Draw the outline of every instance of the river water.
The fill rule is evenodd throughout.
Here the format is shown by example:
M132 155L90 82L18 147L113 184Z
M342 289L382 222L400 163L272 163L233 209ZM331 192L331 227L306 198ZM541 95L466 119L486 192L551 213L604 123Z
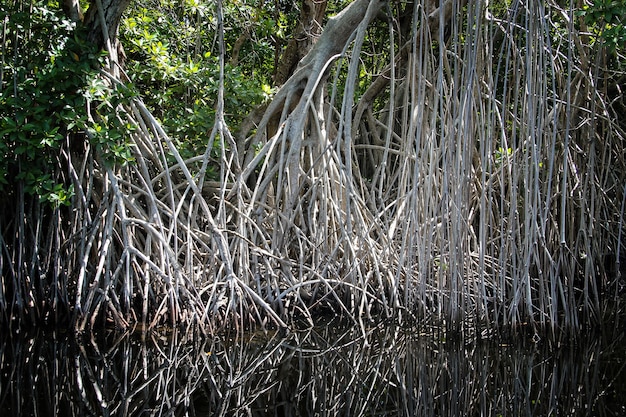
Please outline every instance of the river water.
M233 337L226 335L203 338L164 331L149 335L104 333L93 337L76 337L57 332L3 336L0 345L0 416L384 416L626 416L626 342L622 325L567 343L547 343L539 339L518 338L508 342L477 338L451 337L441 330L408 329L384 323L366 328L331 320L317 327L281 334L277 332L255 332Z

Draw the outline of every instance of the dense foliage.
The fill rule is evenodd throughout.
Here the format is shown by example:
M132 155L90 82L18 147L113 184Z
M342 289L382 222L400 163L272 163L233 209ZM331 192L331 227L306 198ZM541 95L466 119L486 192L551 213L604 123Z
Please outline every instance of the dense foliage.
M626 52L626 2L623 0L594 0L589 4L585 4L577 14L584 17L584 22L591 27L595 35L599 37L608 47L611 52L619 54ZM621 56L622 60L625 57Z
M16 198L13 192L15 184L22 183L27 194L39 196L53 205L70 205L73 187L61 171L59 155L62 148L84 149L83 141L97 148L109 163L124 163L132 160L127 135L133 126L121 122L115 115L116 109L133 95L127 87L111 84L102 79L100 70L104 54L84 39L84 31L64 16L57 3L45 0L38 0L29 8L23 8L21 3L0 5L0 14L5 15L5 41L3 45L3 61L0 106L0 183L7 198Z
M217 26L214 4L195 0L180 1L152 1L130 8L120 30L120 39L127 55L126 68L128 76L168 133L177 141L183 156L190 158L204 151L208 145L212 146L214 158L219 154L219 143L207 144L215 119L220 73L219 65L220 45L216 36ZM235 128L254 108L270 99L274 91L273 80L274 69L286 37L295 24L296 15L293 3L267 2L260 7L249 2L239 1L225 3L225 51L226 61L224 77L225 82L224 99L226 122Z

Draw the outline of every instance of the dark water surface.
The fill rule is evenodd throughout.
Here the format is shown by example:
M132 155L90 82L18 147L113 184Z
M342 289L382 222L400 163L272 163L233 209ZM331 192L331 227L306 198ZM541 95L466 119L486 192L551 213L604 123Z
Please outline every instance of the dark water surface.
M204 340L167 333L148 337L143 342L138 335L122 336L111 334L79 339L57 333L31 335L27 337L4 336L0 342L0 416L260 416L264 415L293 416L626 416L626 341L618 328L607 337L591 336L577 342L550 346L544 342L505 343L488 340L447 340L441 332L408 330L385 324L367 329L331 322L321 327L282 335L275 333L254 333L233 340L225 336Z

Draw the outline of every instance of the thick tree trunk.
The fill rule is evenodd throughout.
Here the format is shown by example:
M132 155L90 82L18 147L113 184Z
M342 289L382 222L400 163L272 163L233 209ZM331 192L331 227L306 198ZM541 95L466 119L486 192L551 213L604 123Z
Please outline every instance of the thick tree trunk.
M335 16L330 19L319 37L308 53L300 62L269 105L258 125L256 135L246 143L245 131L239 131L238 146L241 151L243 172L238 178L253 188L255 196L260 196L259 206L267 206L263 196L272 195L270 211L277 210L280 214L277 218L286 223L273 226L273 235L270 239L280 252L288 253L293 249L292 240L299 234L309 235L319 228L325 229L318 236L326 234L334 236L334 225L319 226L314 217L325 217L327 207L332 217L354 216L360 218L366 215L352 213L349 202L350 174L342 172L338 165L340 156L334 159L325 153L330 145L330 137L336 129L332 120L327 120L327 101L324 91L326 80L335 61L348 52L357 55L367 27L379 14L387 2L380 0L356 0ZM319 174L328 176L328 182L320 183L311 180L318 175L310 170L320 170L317 161L330 158L326 172ZM309 207L325 207L323 215L313 208L310 216L302 214L305 200ZM314 199L303 196L312 187L320 188ZM355 83L354 76L346 83ZM259 162L264 166L259 171ZM337 223L345 220L337 218Z
M323 85L322 79L328 67L329 61L340 54L344 49L357 27L366 17L368 7L371 11L368 18L373 18L382 8L387 1L381 0L374 0L370 6L370 0L356 0L338 14L330 19L318 39L308 52L299 62L295 69L291 68L288 72L292 73L281 88L272 102L268 107L259 123L249 122L244 123L243 128L239 131L238 140L242 146L245 138L251 128L257 125L257 138L253 142L257 143L261 136L271 136L275 133L275 129L267 129L276 115L287 114L283 110L286 104L292 111L299 102L303 106L309 98L307 94L302 101L293 98L301 97L302 93L310 94L318 87ZM288 67L287 63L282 63L281 67ZM259 113L255 113L253 117L259 117Z
M284 84L294 71L301 60L311 49L319 37L322 31L322 24L327 4L327 0L303 0L300 15L299 23L292 37L289 41L281 57L274 79L275 85L280 85Z
M130 0L90 0L90 4L86 12L82 9L78 0L62 0L62 8L67 17L71 20L78 23L82 23L88 30L87 40L97 45L99 50L106 49L109 53L111 62L115 62L118 66L122 67L125 56L122 46L117 38L120 21L123 13L130 4ZM112 65L111 69L114 75L119 75L117 69Z
M97 45L100 49L104 49L114 45L117 39L118 30L121 19L123 13L130 3L130 0L92 0L84 18L84 24L89 30L88 39Z
M83 10L80 5L78 0L63 0L62 5L63 10L66 15L70 19L75 22L82 22L84 18Z

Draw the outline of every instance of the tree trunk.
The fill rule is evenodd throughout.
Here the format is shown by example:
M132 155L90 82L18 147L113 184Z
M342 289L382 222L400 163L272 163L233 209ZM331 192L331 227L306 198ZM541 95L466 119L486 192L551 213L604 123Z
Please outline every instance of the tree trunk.
M299 62L295 68L291 68L291 60L284 56L280 72L287 74L292 73L289 77L265 112L257 129L257 136L253 143L257 143L264 136L270 137L275 133L275 129L267 129L274 117L281 114L285 115L283 108L287 105L292 111L300 101L303 106L309 96L305 96L304 102L293 98L299 97L303 92L312 93L315 88L323 85L322 79L331 59L341 53L359 24L364 20L369 6L371 9L370 18L374 17L382 8L387 1L377 0L373 1L371 5L369 0L358 0L352 3L338 14L330 19L317 41L312 47L309 41L310 50ZM245 129L241 129L238 135L240 144L255 123L244 123ZM277 81L285 76L277 76Z
M130 0L92 0L84 18L84 24L89 30L88 39L95 44L101 49L108 49L116 43L119 25L123 13L130 3Z
M319 37L322 31L322 24L327 4L327 0L303 0L300 16L299 23L293 35L289 41L283 53L274 78L275 85L280 85L284 84L294 71L301 60L311 49Z

